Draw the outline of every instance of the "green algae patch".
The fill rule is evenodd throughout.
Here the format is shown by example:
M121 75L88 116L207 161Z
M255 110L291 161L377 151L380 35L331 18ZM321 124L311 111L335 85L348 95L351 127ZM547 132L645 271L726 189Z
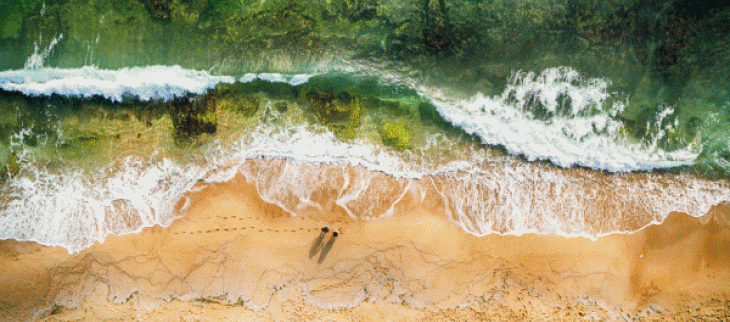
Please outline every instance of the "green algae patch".
M276 102L275 104L274 102L274 107L279 113L283 113L287 111L288 109L288 104L285 102Z
M16 154L11 153L8 157L6 164L2 167L2 171L0 173L0 182L4 182L6 180L10 177L17 175L19 173L20 169L18 162L19 160Z
M165 21L169 21L171 17L172 10L170 7L170 2L172 1L166 0L145 0L141 2L143 2L151 17L158 20Z
M215 100L205 96L198 99L190 99L186 98L174 100L171 104L169 112L173 123L173 136L177 139L191 138L203 134L214 134L217 130L217 122L216 105Z
M218 109L229 111L240 114L246 117L253 116L258 110L261 103L261 99L253 95L259 92L266 92L261 90L260 84L242 83L238 83L231 84L219 84L216 89L211 99L215 100L215 104Z
M3 95L8 93L0 93L0 135L3 135L0 139L0 144L9 144L11 135L20 125L19 111L25 109L25 102L17 99L13 99L6 101Z
M321 122L335 132L339 137L349 139L354 137L356 128L360 126L360 118L362 109L359 97L352 95L347 92L343 92L336 95L323 93L314 92L307 95L307 100L314 112Z
M258 110L260 105L261 99L256 97L242 96L237 96L235 97L229 97L221 98L217 99L216 105L218 109L231 111L242 115L248 117L253 116Z
M409 148L411 144L410 143L411 136L409 127L405 124L391 123L387 122L383 124L382 129L380 133L383 143L386 145L398 148Z
M63 147L67 147L72 148L77 147L94 148L99 146L110 137L104 130L95 131L87 130L85 131L75 131L78 133L73 133L70 138L65 140Z

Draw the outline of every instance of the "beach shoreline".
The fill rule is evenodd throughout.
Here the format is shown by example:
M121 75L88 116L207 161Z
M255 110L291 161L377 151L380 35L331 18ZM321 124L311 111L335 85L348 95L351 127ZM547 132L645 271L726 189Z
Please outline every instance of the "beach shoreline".
M293 216L260 198L256 187L239 175L223 183L200 183L187 196L191 201L185 215L168 227L152 227L135 234L112 236L79 253L69 254L65 249L9 240L0 242L0 316L4 320L66 321L71 320L182 320L187 321L320 319L378 320L385 317L397 320L431 320L435 318L521 320L597 319L618 320L642 317L649 319L728 318L730 307L730 206L718 205L700 219L674 212L662 223L631 234L615 234L595 239L528 234L517 236L486 235L480 238L466 233L440 212L435 197L426 193L422 200L408 193L394 206L391 218L355 221L342 210L316 215ZM319 230L325 224L343 233L336 238Z

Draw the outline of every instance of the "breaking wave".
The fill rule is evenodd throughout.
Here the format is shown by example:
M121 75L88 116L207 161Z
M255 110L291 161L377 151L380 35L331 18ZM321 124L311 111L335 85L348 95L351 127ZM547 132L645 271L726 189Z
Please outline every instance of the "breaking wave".
M686 148L669 152L643 142L630 142L623 137L623 123L615 118L624 110L626 102L616 101L610 103L609 82L601 79L584 79L574 70L568 67L547 69L539 74L523 72L515 73L501 96L489 97L479 94L467 100L455 101L433 100L443 117L468 133L478 135L484 144L504 146L510 154L524 156L529 160L548 160L558 166L566 168L576 165L593 169L614 172L646 171L692 164L701 151L691 145ZM663 132L650 139L652 143L662 136Z

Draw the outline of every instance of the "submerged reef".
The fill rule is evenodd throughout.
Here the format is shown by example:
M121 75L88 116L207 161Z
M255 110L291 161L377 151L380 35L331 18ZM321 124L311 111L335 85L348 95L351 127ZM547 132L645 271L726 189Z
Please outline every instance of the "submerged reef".
M259 98L246 96L236 96L238 97L222 98L218 99L217 103L217 107L224 110L228 110L236 112L241 114L245 116L251 116L256 113L259 108L261 100Z
M343 138L353 138L355 134L354 130L360 125L361 106L359 97L351 95L347 92L342 92L335 95L327 93L311 92L306 95L308 102L321 122L330 128L339 136Z
M326 126L334 131L337 136L347 139L355 137L355 130L361 125L361 116L364 112L364 106L361 98L365 94L367 85L349 78L340 76L325 76L323 77L315 77L309 80L309 82L297 89L299 93L298 101L309 106L319 120ZM368 93L369 96L374 93Z
M400 148L406 148L410 147L410 130L408 126L403 124L396 124L388 122L383 124L381 132L380 132L383 143L390 146Z
M0 182L4 182L6 180L10 177L17 175L19 173L20 169L18 162L18 158L16 154L12 153L8 157L5 163L0 169Z
M219 84L214 92L213 96L216 101L216 106L218 109L232 111L247 116L252 116L258 111L261 101L261 99L252 95L256 89L251 84L241 83L235 83L233 84Z
M165 21L170 20L172 11L170 7L170 2L172 1L166 0L142 0L151 17L158 20Z
M211 134L215 133L217 129L217 125L216 104L215 100L207 96L203 96L195 99L184 98L173 100L169 105L169 111L172 120L174 136L177 138L188 138L206 133Z

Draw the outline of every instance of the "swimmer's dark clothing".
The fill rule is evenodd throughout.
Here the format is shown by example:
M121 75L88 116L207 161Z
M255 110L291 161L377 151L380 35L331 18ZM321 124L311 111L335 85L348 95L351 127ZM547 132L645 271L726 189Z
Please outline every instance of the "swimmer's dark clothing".
M322 232L326 233L329 232L330 228L329 226L325 226L321 228Z
M336 237L340 234L339 233L336 229L334 232L333 230L333 236Z

